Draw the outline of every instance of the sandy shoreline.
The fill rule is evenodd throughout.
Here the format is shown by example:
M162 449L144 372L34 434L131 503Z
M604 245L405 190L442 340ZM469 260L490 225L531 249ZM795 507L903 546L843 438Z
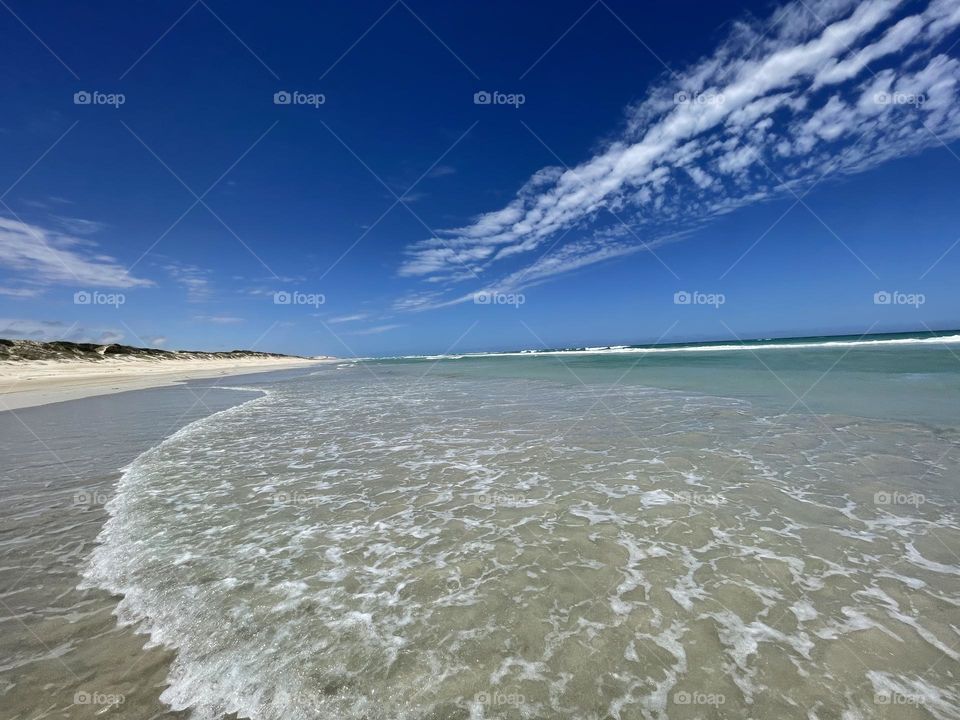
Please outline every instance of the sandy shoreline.
M335 361L331 359L313 359L286 357L261 357L226 359L163 359L118 357L95 361L73 360L43 360L0 363L0 412L112 393L166 386L194 379L211 378L307 367Z

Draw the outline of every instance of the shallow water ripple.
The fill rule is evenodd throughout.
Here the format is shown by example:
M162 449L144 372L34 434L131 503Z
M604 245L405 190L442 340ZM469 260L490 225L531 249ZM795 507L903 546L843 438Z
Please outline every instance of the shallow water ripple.
M177 649L164 702L205 719L232 712L257 718L374 717L738 717L879 716L960 717L957 677L960 639L960 537L950 481L958 468L945 454L956 439L918 426L823 416L757 416L747 403L633 387L596 402L603 389L561 387L547 382L435 379L415 392L342 374L337 382L297 382L190 427L138 459L124 477L85 581L122 595L119 618L150 632L153 641Z

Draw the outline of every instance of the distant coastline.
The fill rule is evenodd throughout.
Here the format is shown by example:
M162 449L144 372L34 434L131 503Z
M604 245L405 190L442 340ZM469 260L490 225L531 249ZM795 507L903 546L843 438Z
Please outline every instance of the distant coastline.
M411 355L376 358L381 360L404 359L439 359L478 358L500 356L535 356L601 354L635 354L681 352L715 352L757 350L802 349L817 349L922 345L960 344L960 329L889 333L758 338L735 340L720 340L642 344L631 344L592 346L576 346L540 349L524 349L439 355Z
M225 360L245 358L289 358L302 360L319 359L327 359L326 356L305 357L249 350L213 351L197 351L171 350L115 344L82 343L67 341L40 341L0 338L0 362L48 360L87 360L96 361L114 358L147 358L161 360L204 359L220 359Z
M226 352L176 351L111 344L102 345L64 341L41 342L37 341L0 339L0 411L11 410L105 394L172 385L189 380L305 367L335 360L325 356L311 358L248 350L235 350Z

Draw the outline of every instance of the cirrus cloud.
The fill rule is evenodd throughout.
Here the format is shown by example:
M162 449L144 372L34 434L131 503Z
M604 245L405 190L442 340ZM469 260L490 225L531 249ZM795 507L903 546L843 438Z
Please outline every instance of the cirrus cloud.
M97 252L96 243L17 220L0 217L0 268L14 272L17 281L33 289L55 284L88 287L129 288L152 286L154 281L134 276L113 257Z
M398 274L430 282L436 289L399 299L396 309L415 310L466 302L478 291L513 291L592 264L677 242L690 229L738 208L811 186L823 178L852 174L960 137L960 61L949 53L958 46L949 44L960 23L960 6L953 0L908 4L895 0L818 0L786 4L764 22L739 23L715 52L681 73L672 73L651 89L644 101L628 109L624 129L596 155L570 168L562 164L537 170L506 206L477 216L469 225L444 231L408 247ZM468 293L449 292L453 286L479 276L487 286ZM506 272L502 268L548 246L549 250L526 267Z

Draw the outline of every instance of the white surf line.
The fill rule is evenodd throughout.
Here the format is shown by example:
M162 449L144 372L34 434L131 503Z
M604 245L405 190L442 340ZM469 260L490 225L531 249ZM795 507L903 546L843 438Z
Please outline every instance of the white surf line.
M889 338L873 340L847 340L804 342L775 342L752 344L699 345L695 346L643 347L613 346L578 349L554 350L534 350L514 352L486 353L472 353L452 355L415 355L378 358L366 358L362 360L431 359L471 359L493 357L529 357L563 355L583 355L684 353L699 352L703 353L716 352L803 349L823 349L857 347L870 348L887 346L934 345L947 345L960 344L960 334L946 336L923 338Z

